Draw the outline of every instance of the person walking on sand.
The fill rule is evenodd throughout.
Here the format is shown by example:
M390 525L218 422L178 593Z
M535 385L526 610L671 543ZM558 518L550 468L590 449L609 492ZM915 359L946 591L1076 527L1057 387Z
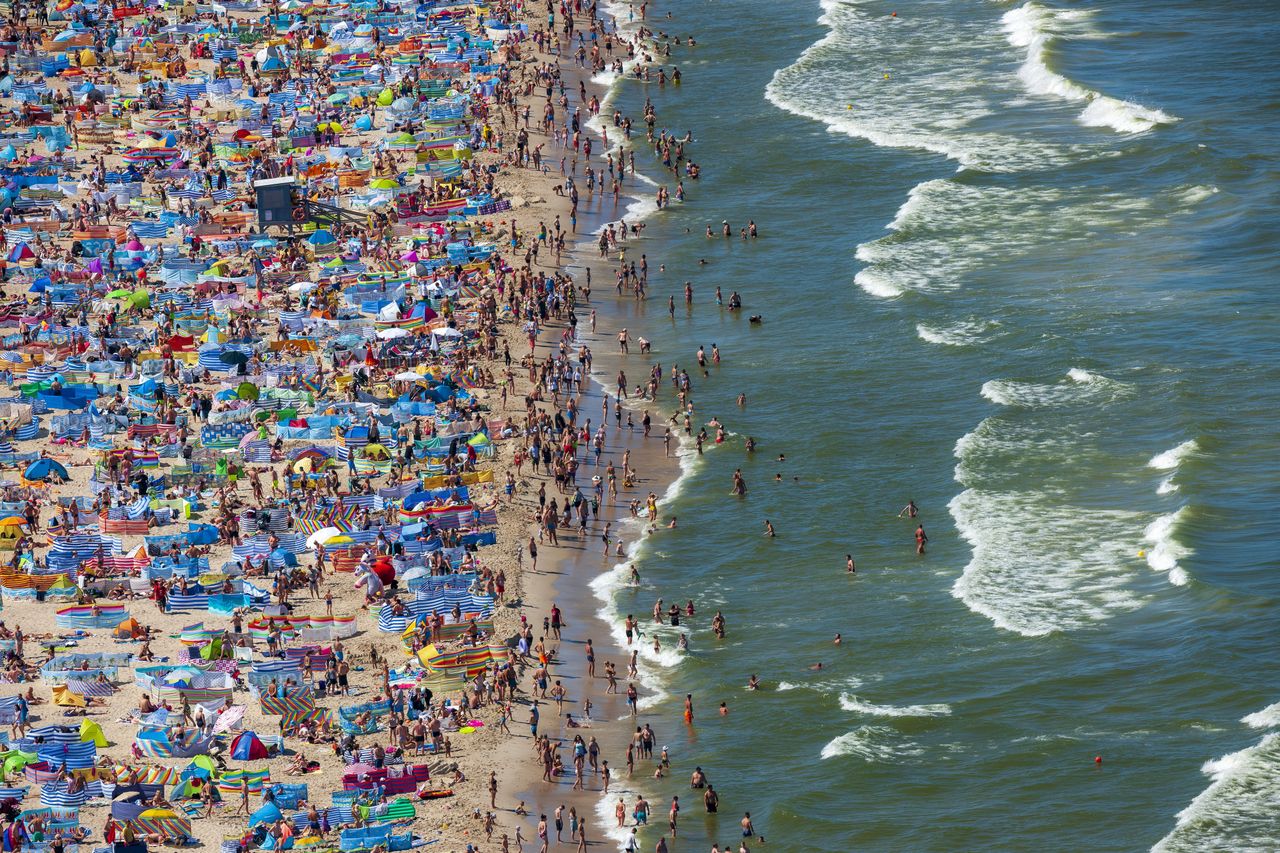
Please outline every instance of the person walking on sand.
M919 555L925 555L925 546L928 540L922 524L919 524L915 532L916 546L916 553Z
M498 790L498 781L496 773L492 771L488 783L488 788L490 796L491 808L496 809L496 797Z

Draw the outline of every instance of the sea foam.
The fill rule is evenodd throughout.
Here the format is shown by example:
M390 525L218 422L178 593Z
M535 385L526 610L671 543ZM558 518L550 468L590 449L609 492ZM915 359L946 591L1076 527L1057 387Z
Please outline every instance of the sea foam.
M1079 24L1089 16L1086 10L1052 10L1031 1L1005 13L1002 22L1009 44L1025 50L1025 59L1019 70L1019 77L1030 94L1058 97L1065 100L1087 102L1078 119L1082 124L1110 128L1121 133L1141 133L1160 125L1176 122L1178 118L1162 111L1105 95L1069 79L1049 67L1048 53L1054 38L1068 36L1096 37L1095 33L1080 28Z
M1280 834L1271 816L1280 797L1280 734L1268 733L1256 744L1205 763L1200 770L1212 781L1188 806L1178 813L1174 829L1153 847L1153 853L1200 853L1207 850L1272 851L1280 848Z
M1196 455L1200 449L1198 443L1194 438L1181 443L1172 449L1162 452L1154 456L1148 461L1147 466L1157 470L1170 470L1178 468L1183 461Z
M916 717L945 716L951 713L950 705L939 703L901 706L876 704L859 699L856 695L845 693L840 696L839 703L842 709L872 716L903 717Z
M830 740L821 750L820 756L823 760L843 756L856 756L869 763L897 763L922 755L923 749L916 744L906 739L891 727L865 725Z
M1181 586L1189 582L1189 575L1179 564L1179 560L1192 554L1192 550L1178 541L1176 537L1180 525L1186 518L1189 508L1185 506L1175 512L1159 516L1147 526L1144 532L1144 538L1148 544L1146 551L1146 561L1153 570L1167 574L1171 583Z

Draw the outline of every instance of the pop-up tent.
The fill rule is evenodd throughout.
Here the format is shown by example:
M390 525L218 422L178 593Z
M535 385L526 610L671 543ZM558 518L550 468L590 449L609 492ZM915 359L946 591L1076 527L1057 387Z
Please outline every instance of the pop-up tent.
M113 636L118 639L130 640L140 636L142 631L142 625L135 619L131 617L119 623L113 630Z
M80 730L80 738L81 742L92 742L98 747L108 747L109 743L104 734L100 724L95 721L86 718L82 720Z
M249 825L251 828L260 824L273 824L282 817L282 813L278 807L272 802L266 802L249 817Z
M236 736L231 745L231 757L236 760L259 760L268 758L268 752L265 746L255 733L251 731L245 731Z

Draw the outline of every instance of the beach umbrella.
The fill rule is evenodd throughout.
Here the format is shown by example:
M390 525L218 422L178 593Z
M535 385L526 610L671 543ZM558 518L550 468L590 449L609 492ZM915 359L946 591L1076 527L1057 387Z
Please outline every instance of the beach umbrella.
M252 243L252 248L259 249L266 249L276 247L276 241L268 237L257 240Z
M409 332L402 328L396 328L382 329L376 333L378 338L386 340L396 339L408 336Z
M307 538L306 543L308 548L314 550L321 544L341 535L342 531L339 528L330 526L321 529L312 534ZM310 461L309 459L299 461Z
M422 380L425 378L420 374L410 371L407 371L396 374L394 377L396 380L413 382Z
M259 387L250 382L241 382L236 390L236 395L242 400L255 401L259 399L260 393Z
M28 523L26 519L15 515L0 520L0 527L19 526L24 526Z
M308 242L312 245L322 245L334 243L335 239L329 230L319 229L308 237Z
M297 461L293 464L293 469L294 473L310 473L313 469L313 460L309 458L305 458Z
M415 105L415 101L406 97L402 97L393 101L389 108L393 111L398 112L407 112L413 109Z
M372 129L373 121L371 117L367 115L360 115L355 121L355 126L358 131L368 131Z
M323 543L327 547L336 545L353 544L354 540L349 536L344 534L340 534L330 538Z

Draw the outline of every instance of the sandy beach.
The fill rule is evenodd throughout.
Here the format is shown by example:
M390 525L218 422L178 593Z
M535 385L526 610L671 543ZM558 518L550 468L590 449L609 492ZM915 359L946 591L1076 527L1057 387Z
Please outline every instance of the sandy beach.
M415 686L429 687L434 692L430 714L437 712L444 701L456 706L463 700L463 679L424 665L404 651L399 635L378 630L379 610L391 608L381 582L352 582L350 571L366 550L388 553L386 538L371 542L372 547L344 549L334 535L324 543L322 570L309 591L304 569L322 563L314 543L300 554L289 554L288 565L298 564L302 571L281 599L272 588L271 574L252 564L273 557L284 559L278 545L244 561L234 549L227 530L238 526L241 533L250 534L250 511L274 506L286 511L305 507L312 514L314 498L288 503L285 491L292 493L295 482L300 494L307 476L316 474L321 466L338 469L334 443L313 439L282 439L269 422L258 430L260 449L244 450L245 441L225 451L203 447L195 420L152 390L132 386L146 377L157 377L159 371L142 371L143 357L134 362L112 348L113 361L125 369L113 374L76 367L80 361L30 391L19 386L33 375L13 371L12 394L47 401L49 394L71 392L67 385L98 382L97 391L118 383L134 392L118 398L118 412L129 412L130 422L144 425L148 420L175 426L136 431L140 436L82 440L83 436L55 435L48 414L40 418L40 428L35 438L14 437L11 447L18 458L52 459L65 468L64 480L58 474L36 477L29 466L35 463L21 461L5 499L16 506L25 501L30 510L17 530L9 578L38 573L65 579L57 589L40 591L38 597L25 591L9 596L8 589L49 584L6 583L4 600L5 637L13 638L13 631L22 631L24 668L15 664L14 677L0 688L0 697L35 696L28 711L14 711L23 716L23 724L15 723L11 744L28 730L72 726L77 732L87 720L101 729L90 768L57 767L47 760L41 772L25 770L28 779L49 780L30 788L21 805L27 809L37 808L43 785L65 791L70 786L69 802L82 799L75 790L82 781L117 783L120 786L158 775L171 783L196 756L160 757L144 753L135 744L142 715L166 704L172 710L167 729L159 727L170 739L187 737L206 714L203 708L198 719L191 713L191 703L181 701L183 686L194 677L211 685L227 683L230 692L214 686L208 696L226 694L206 701L209 731L218 732L209 750L218 756L218 803L204 803L185 783L161 788L151 824L108 819L113 810L109 796L98 795L80 802L75 822L89 831L86 843L99 843L103 837L151 836L153 843L173 843L182 833L206 848L229 842L263 843L246 830L246 810L256 815L267 805L261 788L305 784L307 793L299 798L297 790L276 789L285 814L305 814L315 804L323 812L333 793L362 784L358 767L354 786L350 765L330 742L342 735L338 722L352 706L377 706L393 683L392 694L403 697ZM474 308L484 302L465 295L445 297L448 311L460 321L449 325L470 335L477 330L480 345L472 360L446 356L444 366L462 364L468 378L467 393L484 411L485 439L479 456L464 461L457 475L463 482L474 479L468 472L482 472L481 482L470 484L468 506L497 510L488 528L495 541L466 558L472 570L479 570L477 583L491 591L495 577L502 577L505 593L492 604L492 636L512 648L525 620L541 640L539 627L554 604L564 616L563 641L549 642L550 677L568 686L563 710L574 712L582 728L568 728L556 701L545 698L537 700L542 714L540 731L567 748L575 733L597 737L602 756L614 769L614 787L625 786L623 753L631 724L617 721L626 715L623 695L605 695L603 678L586 679L585 641L591 638L596 657L611 662L625 676L628 654L617 636L619 628L599 620L600 601L592 594L591 583L616 562L616 541L607 550L600 544L603 523L621 531L631 515L628 504L654 492L661 494L678 469L673 458L667 458L656 435L643 439L638 429L616 428L605 433L603 457L608 463L620 462L625 452L631 468L639 473L616 496L605 500L581 537L563 530L559 548L542 542L535 572L525 543L541 524L533 524L539 487L556 495L548 478L531 472L526 461L522 470L513 461L517 453L527 456L527 416L535 410L557 414L558 407L530 402L532 365L553 357L566 326L563 317L548 317L540 330L532 361L521 370L520 360L529 352L526 330L509 315L494 324L487 342ZM400 767L429 766L430 781L420 778L399 796L413 805L389 821L394 834L411 831L416 846L424 843L441 850L460 851L473 844L477 850L507 849L502 835L509 835L510 849L536 849L537 815L551 813L563 802L589 820L588 837L593 844L603 838L601 828L594 825L600 797L598 777L589 779L585 791L571 791L572 771L547 786L527 735L530 705L527 690L537 660L511 653L493 664L514 668L519 691L513 702L494 701L492 687L479 691L484 700L478 707L467 707L461 717L443 714L445 734L437 749L384 758L398 775ZM202 207L217 215L227 210L223 234L193 243L194 228L186 226L165 236L137 237L132 230L117 239L122 247L130 238L146 246L135 253L142 261L131 266L149 271L154 280L165 259L187 254L191 264L212 271L205 292L230 294L216 317L202 315L204 333L196 343L297 338L280 335L281 319L299 306L297 281L324 281L326 270L315 268L327 254L312 240L296 246L250 233L236 241L234 229L255 224L249 216L237 220L230 213L243 206L239 201L219 201L209 195L181 208L182 202L170 195L168 207L180 211ZM114 303L92 293L110 291L114 270L82 264L87 234L96 234L94 219L109 226L114 221L107 207L85 214L76 209L62 230L48 233L42 241L31 240L28 255L18 251L5 284L5 295L15 305L28 304L18 312L24 329L36 328L27 316L42 317L39 292L28 293L41 268L52 268L52 259L60 260L45 294L61 281L87 280L90 290L71 311L53 309L47 301L42 321L48 326L77 327L73 316L82 304L89 314L108 313ZM496 174L490 197L510 201L509 212L467 220L466 227L477 245L490 238L509 247L513 228L523 247L531 245L548 223L570 220L574 206L559 191L563 178L553 169L521 168L510 163L510 156L483 144L473 151L469 168L494 166ZM259 695L283 688L257 681L250 694L249 672L256 671L255 662L276 658L267 647L298 647L304 643L304 631L272 635L271 620L261 618L263 610L285 615L290 625L304 625L314 616L310 637L323 637L305 661L322 672L326 660L341 657L350 691L337 695L306 690L311 715L285 733L284 718L265 709ZM120 523L107 524L104 510L101 534L115 536L116 546L108 548L112 560L81 559L77 573L49 574L49 556L60 544L92 530L83 515L73 531L65 530L69 520L58 501L89 495L78 509L89 511L95 490L112 491L105 481L129 482L128 469L144 457L154 460L143 463L153 479L183 473L190 485L169 485L163 494L153 490L157 502L138 504L136 514L113 510ZM182 371L181 395L217 395L213 415L239 408L259 398L237 393L242 382L256 387L265 401L267 389L299 386L275 373L269 383L261 378L271 359L255 357L240 377ZM85 327L84 337L106 331L110 337L117 322L157 328L151 348L166 344L164 351L149 355L166 362L170 352L175 379L180 364L195 365L194 348L178 351L176 340L165 343L165 335L172 335L171 316L160 316L156 290L150 290L139 274L130 274L134 291L151 293L152 300L126 298L105 320L111 325L92 332ZM169 607L154 600L157 579L165 575L150 565L158 561L172 564L184 557L205 568L191 577L204 593L220 588L222 593L263 598L236 609L234 621L228 613L214 613L198 604L188 607L174 582L166 584ZM66 169L82 181L78 195L69 195L65 204L71 206L94 197L88 167L122 173L131 163L116 144L93 144L105 114L99 111L94 131L92 118L73 126L80 144L65 153L84 164ZM80 86L83 79L126 93L139 86L135 54L75 57L77 65L85 65L81 75L51 80L49 88L56 94ZM618 328L609 328L608 309L599 302L578 302L578 338L572 344L585 344L601 356L594 373L616 372L618 364L611 360ZM428 456L432 467L398 466L390 472L371 464L366 492L384 485L406 495L417 476L420 489L446 485L454 461ZM579 247L571 252L582 259L597 251L590 232L614 219L628 199L602 196L578 214L578 234L564 235ZM554 58L550 52L538 52L530 40L507 36L497 65L517 80L533 82L530 71ZM320 400L350 385L351 369L357 364L348 354L339 359L326 350L324 364L330 370L307 381L306 400L315 399L314 415L324 411ZM37 668L51 656L80 655L84 658L68 658L67 669L97 670L94 665L110 660L124 665L107 667L97 681L103 688L90 690L90 696L64 686L69 676L59 676L50 682ZM393 272L406 270L404 258L392 259L398 242L417 233L412 226L384 222L382 243L359 242L365 253L384 246L382 265ZM539 109L542 101L533 91L522 92L509 114L502 113L492 122L510 152L521 107ZM361 130L357 111L334 118L352 126L341 131L341 145L374 151L380 129ZM180 50L187 72L217 80L228 69L227 59L219 63L192 50ZM369 369L362 386L374 391L382 379L413 365L401 357L365 361ZM212 540L186 543L170 554L154 538L167 535L179 537L188 526L210 525ZM375 819L356 820L348 830L326 825L323 838L307 838L306 818L297 830L311 846L335 844L339 832L358 833L362 827L382 825ZM192 99L191 120L231 119L233 113L212 100ZM382 750L393 746L393 733L375 723L374 730L358 739L358 747ZM245 746L252 757L241 759L233 754L243 732L255 732L271 752L268 758ZM546 247L525 269L539 276L556 273L555 255ZM55 832L38 810L18 819L33 834L51 838ZM385 529L398 505L387 501L386 520L371 528L368 520L338 521L340 531ZM601 402L601 389L598 385L577 394L577 408L591 417ZM273 87L299 73L301 52L279 52L286 70L278 71ZM141 175L144 194L180 186L176 176ZM515 361L507 394L501 393L503 360L483 357L507 350ZM373 173L394 182L406 193L414 184L402 174L398 178L389 158L383 172L374 164ZM247 770L256 781L245 808L236 787L237 772ZM482 285L503 285L501 273L494 279L494 267L477 267L468 276ZM319 451L313 458L324 460L315 472L298 467L298 450L313 447ZM133 637L117 637L112 615L120 613L137 623ZM531 127L527 145L561 150L564 146ZM248 160L260 175L270 155L265 144L247 140L258 151ZM146 455L152 445L158 450L182 429L181 444L194 451L169 455L176 448ZM48 348L32 358L24 356L23 364L56 366L61 362ZM312 490L329 489L336 494L351 494L334 479L308 483ZM208 474L191 483L183 464L202 461ZM111 139L146 142L145 131L115 130ZM271 477L288 485L272 488L272 501L260 490L259 477ZM193 675L186 681L170 677L173 686L164 681L173 669L187 663ZM122 509L138 502L121 488L110 505ZM270 536L283 538L301 530L290 521L278 529L273 523ZM62 349L61 360L80 356L87 349L72 337L72 349ZM602 262L593 265L596 282L610 278L611 265ZM419 800L418 791L451 790L453 796ZM282 265L281 255L294 257L288 275L272 275ZM497 772L496 809L491 808L490 772ZM229 171L241 174L242 196L250 190L241 168L245 157ZM136 413L129 401L150 396L148 407ZM124 471L106 464L113 454L127 460ZM336 628L324 623L330 615L346 626L348 617L354 617L354 625ZM515 469L512 496L500 486ZM272 348L273 358L290 358L288 347ZM581 289L585 267L573 269L574 282ZM252 16L235 13L237 28L247 26ZM219 456L240 464L239 471L218 464ZM65 611L67 624L54 624L54 610ZM209 19L211 27L226 27L232 18ZM28 158L28 150L18 147L14 166ZM381 461L364 451L348 450L374 463ZM626 525L627 535L640 535L641 525ZM158 121L161 147L167 143L163 121ZM22 776L21 763L8 782L18 784ZM523 834L525 848L515 846L517 826ZM244 141L219 125L213 132ZM381 110L369 111L377 125L385 118ZM499 724L511 709L510 732ZM65 630L71 624L95 625L75 632ZM588 698L593 706L589 719L581 713ZM516 814L517 803L524 801L529 815ZM457 640L438 642L438 649L459 645ZM444 327L433 322L413 335ZM79 620L67 609L78 605L83 612ZM25 218L20 214L12 225L20 232ZM481 120L476 120L474 141L480 141ZM487 829L485 816L492 810L496 820ZM588 477L604 469L586 464ZM260 821L270 834L277 821ZM412 391L413 382L396 385L405 392ZM266 602L274 598L284 606L268 608ZM365 266L358 250L351 263ZM82 266L88 271L83 277L70 274ZM511 266L519 268L519 255L510 256ZM397 796L383 795L381 802L395 802ZM27 423L38 404L25 410ZM211 422L207 411L200 420L207 427ZM590 310L590 333L583 309ZM246 623L248 630L235 630L234 625ZM332 293L342 293L337 278ZM92 113L95 100L84 98ZM579 82L566 70L566 81ZM126 663L111 656L129 655ZM461 718L464 732L452 721ZM302 418L307 410L294 404ZM187 138L174 139L180 148ZM580 473L578 485L587 490ZM70 676L72 685L84 683ZM485 310L493 317L492 303Z

